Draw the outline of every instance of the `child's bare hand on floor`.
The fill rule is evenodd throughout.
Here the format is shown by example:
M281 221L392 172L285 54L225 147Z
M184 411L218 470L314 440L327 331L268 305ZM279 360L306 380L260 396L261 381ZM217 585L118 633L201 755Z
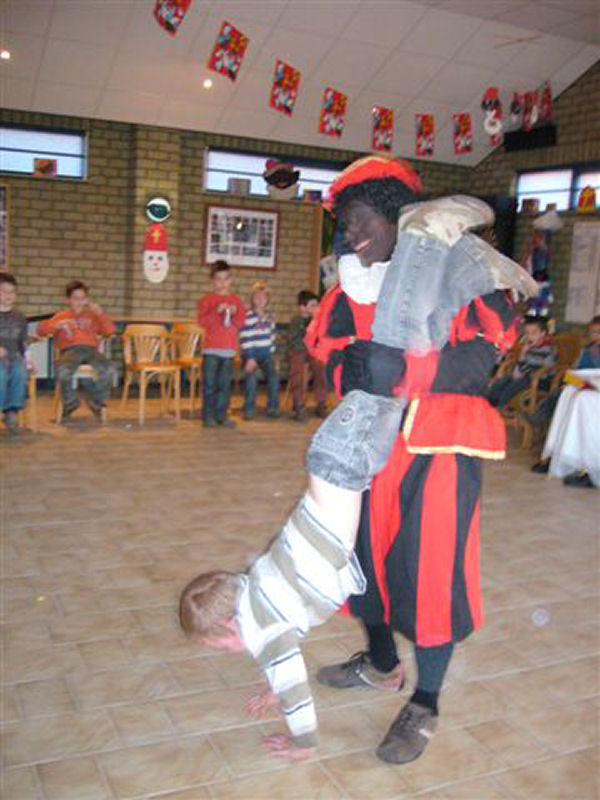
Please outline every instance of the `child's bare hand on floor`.
M249 716L256 718L261 718L265 716L271 708L279 708L279 699L269 688L264 691L250 697L246 702L246 710Z
M271 756L278 758L287 759L291 761L302 761L310 759L315 755L316 749L315 747L306 748L298 747L287 734L273 734L268 736L264 739L264 743Z

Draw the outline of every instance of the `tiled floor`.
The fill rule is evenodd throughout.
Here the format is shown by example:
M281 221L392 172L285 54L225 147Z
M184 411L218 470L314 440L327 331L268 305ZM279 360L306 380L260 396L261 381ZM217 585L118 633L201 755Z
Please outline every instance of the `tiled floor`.
M246 719L242 705L260 678L250 658L206 652L185 641L176 624L178 590L196 573L213 567L243 568L275 532L304 486L302 455L313 424L301 428L288 421L241 423L237 430L206 430L188 419L177 425L151 415L145 429L137 428L133 403L126 419L113 419L102 429L82 415L66 428L44 423L40 433L9 441L0 433L3 551L3 797L7 800L99 800L103 798L163 798L167 800L314 798L421 798L453 800L511 798L579 800L598 797L599 632L598 595L600 491L572 489L529 472L529 459L514 449L506 463L486 465L483 523L483 568L488 626L456 650L444 696L439 730L422 759L397 769L378 762L372 753L402 703L400 698L367 690L334 691L315 686L323 742L317 760L292 767L266 756L260 741L265 732L282 728L275 718L259 723ZM355 652L362 642L357 624L338 617L312 633L305 648L310 671ZM41 399L40 418L50 417L49 400ZM403 642L409 673L413 674L410 648Z

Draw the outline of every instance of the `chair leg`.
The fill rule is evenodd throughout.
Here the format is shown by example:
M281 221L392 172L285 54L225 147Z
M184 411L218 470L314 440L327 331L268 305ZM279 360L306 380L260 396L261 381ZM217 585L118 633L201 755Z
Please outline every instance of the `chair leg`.
M126 373L125 378L124 376L123 390L120 408L120 413L124 413L125 409L132 377L131 373Z
M194 410L195 392L195 384L197 379L196 374L196 367L192 365L189 369L190 395L190 415L192 418Z
M140 391L139 406L139 411L138 415L139 425L142 426L144 425L145 417L145 410L146 388L146 375L144 371L141 371L139 378Z
M35 375L31 374L29 381L29 400L28 404L29 418L29 424L31 429L36 433L38 429L37 422L37 384Z
M53 407L53 414L56 424L61 424L62 420L63 408L62 396L60 392L60 389L57 382L54 392Z
M174 383L175 405L175 416L177 421L180 421L181 416L180 411L181 389L181 373L180 369L177 369L174 374Z

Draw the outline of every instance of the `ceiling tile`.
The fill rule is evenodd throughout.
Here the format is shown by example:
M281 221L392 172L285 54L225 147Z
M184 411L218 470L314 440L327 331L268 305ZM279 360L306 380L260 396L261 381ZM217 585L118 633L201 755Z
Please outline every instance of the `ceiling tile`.
M543 5L539 2L529 2L527 5L519 9L517 14L510 12L500 14L495 18L499 21L511 24L517 23L521 27L534 30L547 31L552 30L552 28L569 22L577 15L571 9L570 4L564 3L562 7L554 6L547 6Z
M195 130L214 130L218 119L224 107L206 105L199 102L182 101L169 98L160 111L157 118L157 125Z
M36 79L45 45L45 39L40 36L32 36L14 33L8 37L7 45L11 53L11 59L7 61L0 61L0 80L4 79L4 75L9 78Z
M402 48L412 52L441 57L451 57L472 35L482 24L481 20L470 16L448 12L442 7L429 9L402 43Z
M567 4L565 4L565 0L544 0L541 4L544 7L549 6L558 7L562 9L567 8L577 15L584 14L598 14L598 0L572 0Z
M14 109L29 110L31 106L34 84L33 80L5 77L3 74L0 80L0 102L3 107Z
M3 46L9 46L9 33L24 33L32 35L44 35L48 29L52 13L52 3L39 0L5 0L2 4L2 22L1 26L3 34L7 37Z
M220 16L222 20L226 20L237 27L236 20L247 20L267 25L274 25L281 16L288 4L285 0L250 0L221 0L213 4L212 11Z
M425 105L428 100L463 105L469 102L476 93L483 95L489 83L491 72L474 66L459 63L449 62L421 91L420 95Z
M78 85L53 83L45 81L40 81L36 84L33 100L36 109L43 112L87 117L93 115L101 92L100 88Z
M135 54L143 57L151 54L158 58L163 56L172 57L184 54L188 52L196 37L207 22L208 12L205 2L193 3L188 11L175 36L170 35L158 25L152 14L152 3L137 1L134 4L128 23L124 31L120 45L122 51Z
M585 45L581 51L580 51L556 72L552 75L552 85L553 95L555 96L573 83L581 75L600 59L600 47L589 45Z
M389 57L389 51L377 46L356 42L349 47L348 42L340 41L334 45L311 77L318 78L335 83L346 80L351 76L351 82L364 85L370 81L377 70Z
M41 74L45 80L56 83L75 83L81 85L102 86L107 78L114 55L114 48L57 39L48 39L41 67Z
M392 2L376 0L369 0L369 2L364 2L343 32L342 38L379 45L383 47L393 47L397 45L405 38L427 11L427 5L407 0L402 2Z
M134 4L131 0L121 0L117 3L110 3L110 13L106 13L106 0L55 0L54 7L49 35L54 38L111 46L120 39L127 24Z
M510 25L494 22L486 22L454 55L455 61L487 67L500 68L511 62L513 58L521 52L531 39L539 35L535 32Z
M285 28L276 28L266 38L256 59L256 64L271 71L273 70L277 59L281 59L300 71L304 77L308 77L333 46L335 42L333 38L309 33L305 31L296 31Z
M251 111L238 109L234 107L225 109L219 119L217 127L218 131L223 133L242 132L246 136L261 138L268 134L278 122L277 113L271 109L267 109L264 111Z
M529 4L524 0L445 0L441 4L446 11L460 13L482 19L494 19L500 14L511 12L517 17L519 9Z
M555 33L567 38L596 44L600 42L600 23L597 13L596 15L581 17L562 25L554 31Z
M320 2L316 3L298 2L290 2L278 21L278 26L299 31L307 31L335 37L340 36L356 12L359 6L358 0L344 0L344 2Z
M387 62L377 75L376 80L377 87L389 92L396 91L404 95L410 94L415 95L442 69L447 62L443 59L412 54L401 50L396 52Z
M568 39L544 34L539 41L531 42L512 58L509 66L511 71L528 75L540 81L547 79L567 62L583 47L583 43Z
M185 70L184 62L175 58L169 59L153 59L150 53L145 58L133 57L129 54L121 54L116 59L112 67L107 83L107 87L116 90L136 90L159 94L167 93L172 89L177 92L179 88L179 81L177 80Z
M135 119L137 123L152 125L156 123L160 111L164 103L164 97L160 95L133 91L121 91L107 88L102 94L96 110L96 116L107 120L130 121L132 109L135 109Z

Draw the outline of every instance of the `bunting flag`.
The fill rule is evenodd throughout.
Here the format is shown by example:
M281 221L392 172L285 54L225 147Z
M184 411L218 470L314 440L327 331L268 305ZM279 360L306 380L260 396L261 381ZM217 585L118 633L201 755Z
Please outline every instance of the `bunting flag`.
M320 118L319 132L330 136L341 137L344 127L344 116L346 111L347 99L346 95L329 87L324 92L322 102L322 106Z
M503 137L503 114L502 105L499 96L499 91L497 87L489 87L484 95L481 102L481 106L483 113L483 127L485 132L488 136L490 145L496 146L502 143Z
M228 22L224 20L216 41L207 68L226 76L231 80L235 81L243 59L249 40L245 35Z
M454 150L454 155L460 155L472 152L472 136L471 115L467 112L462 112L453 114Z
M294 107L297 97L300 80L300 72L278 58L276 64L270 98L270 106L276 110L281 112L289 116L293 114Z
M537 123L539 118L538 97L538 93L536 89L535 91L525 92L523 104L523 121L522 125L524 131L529 131Z
M542 85L540 92L541 98L539 108L539 117L541 122L547 122L553 119L554 114L551 88L549 80Z
M420 113L415 115L416 135L416 153L417 157L429 157L433 156L434 150L434 115L427 113Z
M172 36L176 34L180 25L193 0L156 0L153 14L158 24Z
M393 141L393 110L385 107L375 106L372 111L372 148L378 151L391 152Z

